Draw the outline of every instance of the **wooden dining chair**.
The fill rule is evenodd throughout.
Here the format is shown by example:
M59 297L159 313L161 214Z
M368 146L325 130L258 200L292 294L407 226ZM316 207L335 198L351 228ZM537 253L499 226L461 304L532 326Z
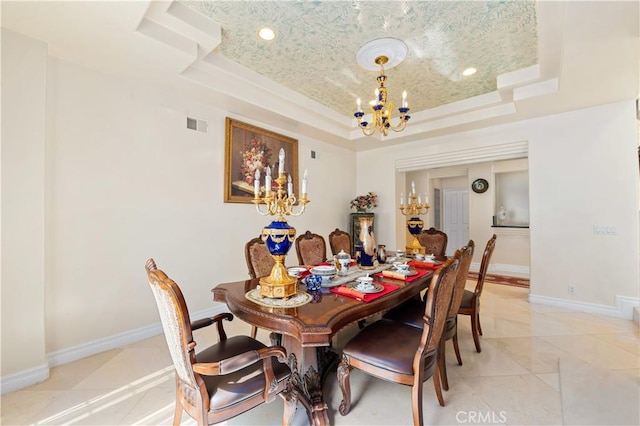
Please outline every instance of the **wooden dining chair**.
M271 402L277 394L285 400L283 423L287 425L295 411L295 398L291 396L287 388L291 372L285 363L287 356L286 350L280 346L267 347L260 342L247 336L227 337L223 325L223 320L233 320L233 314L225 313L191 323L184 298L178 285L157 267L153 259L148 259L145 265L148 280L156 301L169 351L176 371L176 398L174 416L174 425L179 425L183 410L201 425L221 422L236 416L266 402ZM216 325L220 341L196 354L192 331L210 325Z
M329 242L332 255L336 255L342 250L346 253L353 257L353 250L351 246L352 243L350 234L337 228L329 234Z
M470 240L467 245L456 251L454 258L459 260L459 265L451 303L446 320L438 356L438 363L440 371L442 386L445 391L449 389L446 367L446 340L452 340L455 353L459 365L463 364L459 348L457 330L457 316L465 289L469 270L475 247L474 241ZM424 302L417 299L412 299L391 310L382 317L401 322L419 328L423 327Z
M413 425L423 425L422 395L424 382L433 376L435 390L440 405L444 406L437 365L437 355L448 311L451 301L458 268L458 259L450 259L436 272L428 289L424 313L424 324L422 329L399 322L383 319L374 322L363 329L344 345L342 359L337 371L337 376L342 395L339 411L342 416L349 414L351 406L351 394L349 378L351 369L355 368L382 379L412 387Z
M275 264L275 260L268 249L262 238L259 236L248 241L245 245L244 251L245 255L245 259L249 275L251 279L259 278L270 275L272 269ZM251 337L256 338L257 334L257 326L251 326Z
M462 299L458 314L469 315L471 319L472 334L476 350L479 354L481 351L479 336L482 335L482 331L479 314L480 312L480 301L484 283L491 258L495 248L496 238L495 233L487 243L483 254L477 281L473 292L465 289Z
M426 254L434 254L437 261L438 260L446 260L446 251L448 240L447 234L442 231L438 230L431 226L430 228L421 232L417 237L421 246L425 247Z
M312 233L308 230L306 232L295 239L295 246L299 265L317 265L326 261L327 260L326 253L326 243L324 237L318 234Z

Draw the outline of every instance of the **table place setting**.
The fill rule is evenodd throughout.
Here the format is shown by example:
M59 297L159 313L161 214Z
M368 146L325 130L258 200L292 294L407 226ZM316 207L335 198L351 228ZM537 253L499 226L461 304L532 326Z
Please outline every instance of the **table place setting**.
M376 276L388 278L410 282L422 276L428 272L424 270L420 270L412 269L410 263L406 262L397 261L392 264L393 268L392 270L384 270L374 275Z
M372 276L366 276L357 278L355 282L350 282L346 284L331 288L330 291L333 293L354 298L365 303L376 299L399 288L398 286L381 282L375 282Z

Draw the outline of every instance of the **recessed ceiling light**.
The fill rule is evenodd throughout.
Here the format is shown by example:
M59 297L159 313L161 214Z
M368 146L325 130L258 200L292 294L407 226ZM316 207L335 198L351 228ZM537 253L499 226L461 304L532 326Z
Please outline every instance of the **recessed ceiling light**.
M466 69L462 72L463 77L464 76L470 76L476 73L476 68L471 67Z
M274 39L275 37L275 31L272 29L267 27L263 27L258 30L258 35L264 40L269 41Z

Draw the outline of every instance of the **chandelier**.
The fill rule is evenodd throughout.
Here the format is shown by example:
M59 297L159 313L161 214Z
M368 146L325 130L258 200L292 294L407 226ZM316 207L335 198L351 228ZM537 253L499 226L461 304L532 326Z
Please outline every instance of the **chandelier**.
M369 102L371 109L371 122L363 121L364 111L362 110L360 97L357 101L357 110L354 114L360 128L365 136L371 136L378 131L384 136L388 135L389 129L398 132L404 130L410 117L408 113L407 93L403 90L401 107L397 108L400 114L398 124L392 125L393 102L388 101L388 93L385 83L387 79L385 72L385 65L389 63L391 68L403 60L407 52L407 47L401 40L390 38L376 39L364 45L357 54L357 60L364 68L371 69L371 60L380 71L377 78L378 86L375 90L375 95L373 100Z

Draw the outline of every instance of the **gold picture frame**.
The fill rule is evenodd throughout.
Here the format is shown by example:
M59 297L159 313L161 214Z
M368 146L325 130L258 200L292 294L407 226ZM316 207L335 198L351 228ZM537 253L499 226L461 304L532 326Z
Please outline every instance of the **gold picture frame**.
M225 129L225 148L224 203L243 203L250 204L254 196L254 179L256 167L261 169L261 188L264 192L264 186L266 171L265 167L270 165L274 183L277 177L278 169L278 157L280 149L284 149L285 155L285 173L291 176L294 194L297 194L298 184L298 140L230 118L226 116Z

